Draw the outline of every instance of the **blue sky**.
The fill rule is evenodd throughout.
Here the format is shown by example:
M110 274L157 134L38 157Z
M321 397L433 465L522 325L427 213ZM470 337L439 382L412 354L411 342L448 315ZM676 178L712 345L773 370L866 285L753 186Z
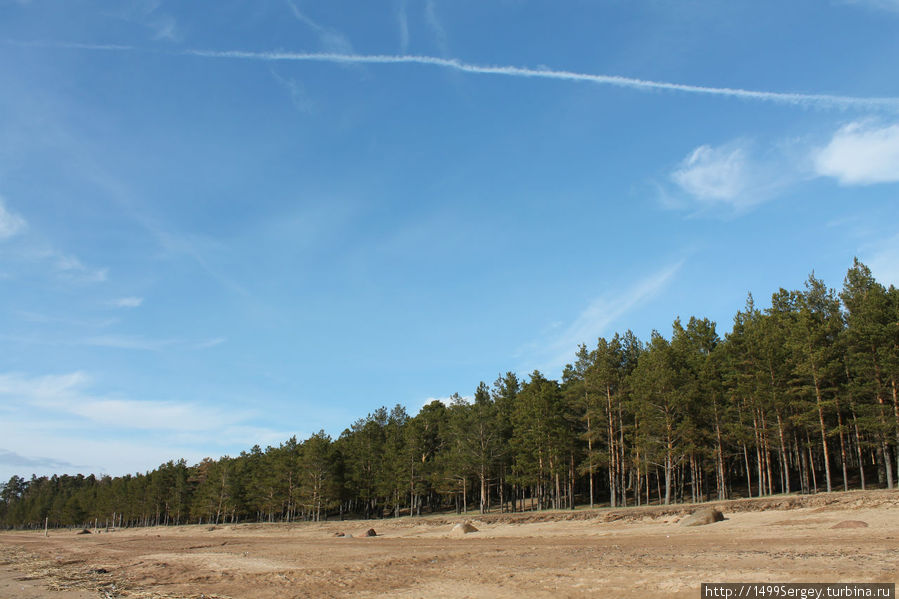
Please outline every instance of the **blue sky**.
M709 316L724 334L750 291L763 306L778 287L799 288L811 270L835 288L857 255L886 283L899 284L899 3L894 0L763 2L634 1L556 2L438 0L213 2L0 0L0 383L0 477L80 471L115 474L148 470L168 459L218 456L324 430L334 435L380 405L404 404L413 415L428 399L463 394L509 370L557 375L579 345L630 327L644 339L655 328L667 334L674 317Z

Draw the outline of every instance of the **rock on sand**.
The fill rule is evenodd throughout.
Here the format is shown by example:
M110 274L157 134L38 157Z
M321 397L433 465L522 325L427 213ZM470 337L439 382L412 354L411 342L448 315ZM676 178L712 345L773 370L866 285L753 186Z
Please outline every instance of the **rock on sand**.
M462 522L456 524L452 529L452 533L458 535L462 535L475 532L479 530L469 522Z
M856 520L846 520L838 523L831 527L833 529L841 529L862 528L866 528L869 526L867 522Z
M724 517L722 513L716 509L712 508L705 508L697 511L680 521L680 526L698 526L710 524L716 522L723 521Z

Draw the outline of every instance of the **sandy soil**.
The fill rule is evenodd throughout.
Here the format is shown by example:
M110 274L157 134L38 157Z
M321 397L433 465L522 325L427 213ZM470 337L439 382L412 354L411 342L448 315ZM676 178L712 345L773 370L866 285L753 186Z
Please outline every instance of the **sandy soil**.
M71 530L42 533L0 533L0 597L71 599L129 597L140 599L184 598L391 597L521 598L526 597L699 597L700 582L899 582L899 492L876 491L732 501L716 504L727 520L693 529L676 524L696 506L656 507L467 517L480 530L464 535L450 530L465 517L436 516L390 520L260 525L256 524L154 528L77 535ZM379 533L375 538L361 536L371 526ZM832 528L844 521L857 521L847 528ZM340 531L354 536L334 537Z

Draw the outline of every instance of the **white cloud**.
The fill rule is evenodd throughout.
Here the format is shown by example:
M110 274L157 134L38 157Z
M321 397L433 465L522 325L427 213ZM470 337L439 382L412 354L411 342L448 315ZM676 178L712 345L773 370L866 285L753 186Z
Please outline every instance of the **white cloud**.
M853 122L839 129L828 144L814 154L814 165L817 175L836 178L842 185L865 185L883 183L899 182L899 124L880 126L871 123Z
M786 188L813 177L808 164L808 145L798 140L783 140L770 146L763 152L756 151L756 144L743 140L735 140L719 146L702 145L690 152L670 174L674 187L657 185L660 202L667 208L694 210L698 212L721 212L739 214L776 197Z
M23 402L33 407L48 409L83 418L87 422L102 425L110 425L130 429L162 431L215 431L227 426L239 424L245 415L233 415L193 403L150 400L136 400L97 396L86 390L92 381L91 377L81 371L71 373L30 378L17 373L0 374L0 396L5 396L8 400Z
M85 372L77 371L71 373L33 377L18 373L0 373L0 408L4 413L0 421L0 437L4 445L0 453L0 478L32 469L38 473L86 471L121 473L148 470L165 461L183 457L194 461L213 452L223 453L257 443L275 443L291 436L287 433L251 424L252 412L225 409L197 402L132 399L98 394L91 389L93 381Z
M109 305L116 308L136 308L141 306L143 302L143 297L138 297L131 296L127 297L118 298L109 302Z
M702 145L694 150L671 175L673 181L679 185L682 189L702 202L709 203L742 204L746 193L751 184L750 167L746 150L740 144L713 148L707 145Z
M26 221L21 217L11 212L6 209L4 200L0 196L0 241L14 236L26 228Z

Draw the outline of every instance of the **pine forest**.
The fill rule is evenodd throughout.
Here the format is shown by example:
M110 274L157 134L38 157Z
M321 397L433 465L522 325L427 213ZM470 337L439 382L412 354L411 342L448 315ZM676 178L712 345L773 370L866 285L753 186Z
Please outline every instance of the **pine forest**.
M800 290L779 289L766 307L758 307L750 296L726 333L706 318L676 319L668 336L655 332L645 341L629 331L580 346L558 381L536 371L524 377L508 371L490 384L482 382L467 401L457 394L447 404L434 400L412 418L403 406L377 408L333 439L323 431L301 441L294 437L275 447L254 447L236 456L190 464L172 460L147 473L122 476L14 476L0 488L0 526L7 528L125 526L311 521L349 517L381 518L449 511L464 512L513 511L680 503L785 493L811 493L874 487L894 488L899 472L899 290L879 284L865 265L855 260L838 293L812 274Z

